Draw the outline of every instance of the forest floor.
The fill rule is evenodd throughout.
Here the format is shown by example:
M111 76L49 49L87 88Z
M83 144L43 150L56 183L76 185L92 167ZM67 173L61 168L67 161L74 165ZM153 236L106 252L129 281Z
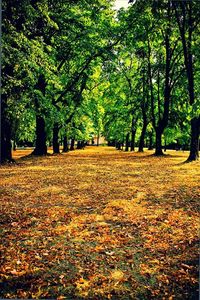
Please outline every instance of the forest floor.
M150 150L143 153L127 153L107 147L88 147L84 149L60 155L52 155L45 157L20 157L30 153L30 150L18 150L13 153L18 163L0 167L1 200L0 235L1 240L0 289L0 298L39 299L142 299L198 299L198 223L199 185L199 163L182 164L189 154L181 151L168 151L165 157L155 157Z

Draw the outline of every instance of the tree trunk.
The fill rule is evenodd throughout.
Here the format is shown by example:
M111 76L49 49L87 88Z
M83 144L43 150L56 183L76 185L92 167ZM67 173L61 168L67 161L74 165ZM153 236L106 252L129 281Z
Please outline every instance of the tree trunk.
M119 142L117 142L116 145L117 150L120 150L121 148L121 143Z
M199 142L200 124L200 117L194 117L191 121L191 137L190 148L190 152L189 156L187 160L188 162L198 160L199 158Z
M16 134L19 123L19 121L18 120L14 120L12 137L13 141L12 147L14 152L15 150L16 152L17 146L17 138Z
M11 135L11 126L9 120L4 116L2 116L1 129L1 148L0 163L9 162L13 161L12 158L12 152Z
M170 37L169 39L171 26L170 24L171 20L170 16L171 9L170 2L168 2L168 21L169 23L166 30L166 34L164 39L165 41L165 49L166 53L165 66L165 76L164 97L164 109L162 119L160 115L159 118L158 124L155 128L156 134L156 145L155 154L156 156L160 156L164 155L163 151L162 150L162 135L164 131L168 124L169 114L169 109L171 98L170 74L170 65L172 57L170 51Z
M126 142L125 151L129 151L129 135L131 134L127 133L126 138Z
M60 153L59 144L59 125L56 121L54 124L53 131L53 152L54 154L58 154Z
M82 149L81 142L82 141L78 141L77 144L77 149Z
M165 138L164 143L164 152L168 151L167 150L167 143Z
M16 151L17 147L16 140L16 138L14 138L13 143L13 151Z
M64 137L63 144L63 151L64 153L69 151L68 142L66 134Z
M143 98L141 102L141 106L143 121L143 125L140 137L139 143L139 147L138 151L141 152L145 151L144 150L145 139L147 124L148 126L147 116L148 108L149 96L147 91L146 90L146 83L144 69L143 70L142 76L143 88Z
M71 140L70 151L76 150L75 149L74 147L75 143L75 139L73 137Z
M97 146L99 146L100 136L100 135L98 131L97 140Z
M42 155L46 155L47 153L46 138L45 121L43 117L39 115L37 115L36 118L36 145L34 150L32 154L34 155L38 155L38 156Z
M132 129L132 130L131 134L132 132L131 137L131 146L130 151L135 151L135 140L136 130L134 129Z
M1 118L2 116L1 125L1 144L0 163L8 162L13 161L12 158L12 154L11 135L11 125L10 121L6 115L6 104L4 98L2 94L2 105L1 110L2 108Z
M1 138L1 159L0 163L9 162L13 161L12 156L12 148L10 134L10 129L7 125L6 130L4 130L4 134L2 134L3 136ZM2 129L3 131L3 128Z
M155 156L160 156L164 155L162 149L162 130L159 129L161 128L156 128L156 143Z
M146 131L147 125L146 119L145 121L144 119L143 124L142 130L139 143L139 150L137 151L142 152L144 151L143 147L144 149L144 143Z
M81 149L84 149L86 144L86 142L85 141L81 141Z
M188 89L191 106L195 103L194 82L194 68L192 48L192 42L193 32L195 27L193 23L195 19L193 16L194 11L193 10L192 0L187 9L182 9L180 14L178 10L178 5L182 5L183 8L187 3L182 4L183 3L174 2L173 5L175 9L176 20L178 24L182 42L184 58L184 62L186 69L188 84ZM194 117L191 121L191 132L190 149L190 153L187 162L193 161L199 159L199 137L200 117ZM181 22L182 17L185 22ZM188 36L186 31L188 28ZM183 16L182 15L183 12Z
M156 133L156 144L155 155L160 156L164 155L162 149L162 135L164 131L168 124L169 115L169 111L171 99L171 93L172 87L175 82L175 78L170 78L170 74L172 58L173 54L171 50L170 39L170 35L172 30L171 21L172 12L171 5L170 1L168 1L167 10L167 24L164 36L165 50L165 76L164 91L164 95L163 112L161 117L160 96L160 91L159 93L160 85L160 76L158 76L158 120L156 123L155 106L155 101L153 91L153 86L152 69L150 59L151 52L150 43L148 39L148 53L149 51L148 60L148 65L150 82L151 100L152 122L154 128ZM174 79L174 81L171 80Z
M150 132L149 137L149 143L148 150L153 150L153 132L154 131Z
M34 150L32 154L35 155L47 155L46 136L45 119L42 112L40 106L39 101L36 97L35 101L36 119L36 145ZM35 88L41 91L44 96L45 96L46 83L45 78L43 74L41 74L38 79L38 81Z

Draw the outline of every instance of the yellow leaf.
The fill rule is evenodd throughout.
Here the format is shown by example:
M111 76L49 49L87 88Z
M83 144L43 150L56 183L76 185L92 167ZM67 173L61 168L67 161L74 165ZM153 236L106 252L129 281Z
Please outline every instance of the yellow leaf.
M111 277L113 280L122 281L124 278L124 273L120 270L113 270L115 271L111 272Z

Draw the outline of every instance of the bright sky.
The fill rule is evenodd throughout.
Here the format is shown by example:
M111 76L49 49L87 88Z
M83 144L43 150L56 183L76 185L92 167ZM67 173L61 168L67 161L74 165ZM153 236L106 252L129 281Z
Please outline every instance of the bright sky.
M120 9L122 7L127 8L128 6L128 0L116 0L114 5L114 9Z

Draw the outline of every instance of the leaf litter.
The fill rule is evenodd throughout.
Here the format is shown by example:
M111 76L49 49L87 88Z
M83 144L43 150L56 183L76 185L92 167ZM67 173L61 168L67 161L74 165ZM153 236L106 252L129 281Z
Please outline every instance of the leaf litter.
M59 156L50 156L38 158L21 159L22 151L15 153L18 165L0 167L1 183L1 226L0 231L1 239L0 296L4 298L37 299L41 298L70 299L196 299L198 295L197 257L198 253L198 236L199 164L195 163L183 165L179 164L187 157L187 153L170 151L170 156L162 159L151 156L149 151L143 154L135 153L124 153L108 147L89 147L84 150L79 150Z

